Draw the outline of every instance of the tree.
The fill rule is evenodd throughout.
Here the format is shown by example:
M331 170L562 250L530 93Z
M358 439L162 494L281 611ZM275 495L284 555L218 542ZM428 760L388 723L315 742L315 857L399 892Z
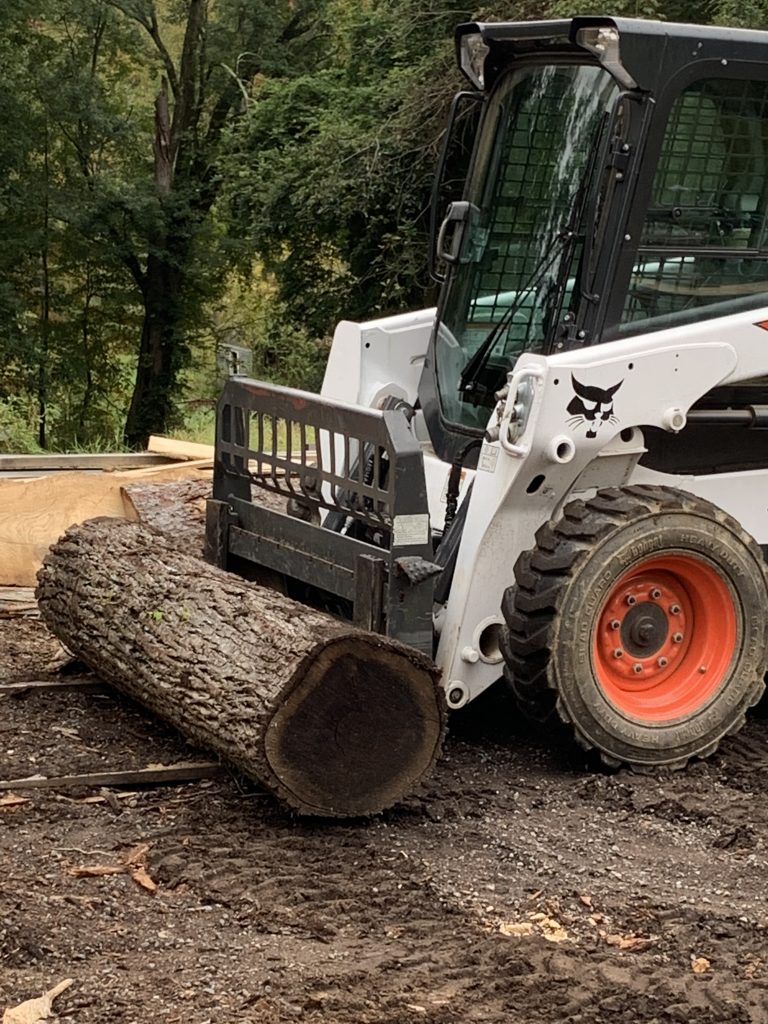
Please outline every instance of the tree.
M355 5L338 0L332 4L333 39L325 62L286 83L266 82L259 103L250 108L247 133L243 133L227 174L232 216L247 228L277 291L273 333L305 331L310 339L325 339L340 318L365 319L433 304L437 293L427 274L430 191L451 97L467 84L455 68L453 29L466 20L543 19L604 12L602 0L576 4L569 0L542 0L511 12L507 3L489 3L479 8L445 5L433 0L370 0ZM722 0L713 8L700 3L684 8L678 0L652 0L639 8L635 0L628 0L611 9L617 15L763 24L762 0L737 12L731 0Z
M0 6L0 113L6 130L0 138L0 434L14 409L35 425L26 442L46 446L111 445L119 431L133 447L174 426L187 362L215 305L235 302L230 270L265 274L258 307L268 309L257 371L287 383L317 385L325 348L334 323L344 317L362 319L431 304L437 293L425 270L430 189L451 96L463 83L453 61L452 30L461 20L509 18L508 6L494 2L475 9L428 0L84 0L15 0ZM736 9L730 0L683 9L679 0L654 0L642 13L756 26L766 20L761 0ZM569 0L542 0L514 12L517 18L567 17L575 12ZM640 14L634 0L616 13Z
M205 254L203 244L210 241L210 213L221 187L220 160L232 126L247 106L251 86L258 75L284 73L294 60L301 61L303 48L317 34L318 3L313 0L246 5L232 0L221 0L215 20L210 14L208 0L190 0L170 6L169 19L181 33L179 56L175 60L163 33L154 0L107 0L107 5L143 31L162 76L155 100L152 172L152 186L147 207L139 209L112 195L98 212L108 226L108 237L138 286L144 309L136 381L125 427L125 441L132 446L141 445L150 433L165 431L171 424L180 371L188 355L186 335L200 306L201 275L216 278L221 272Z
M352 5L337 1L333 6L334 35L325 62L286 83L270 80L249 112L248 129L232 154L228 182L232 218L248 227L254 246L277 285L277 319L320 339L327 336L338 318L370 318L431 302L435 294L426 272L426 238L431 184L450 99L461 82L453 61L452 36L454 25L471 17L471 9L407 0Z
M24 0L2 15L20 47L10 75L0 74L0 97L12 121L23 126L28 151L18 141L4 157L15 166L16 201L3 208L0 190L0 235L19 243L24 272L9 265L11 286L0 290L0 313L28 392L37 396L40 444L47 442L52 410L68 436L86 418L101 380L95 368L108 351L117 378L125 376L127 353L138 348L135 379L123 434L128 444L140 447L151 432L164 432L172 426L182 370L201 320L203 304L220 286L236 239L225 238L211 213L222 185L221 158L264 77L297 72L323 39L322 0L285 0L247 3L238 0L94 0L40 0L34 8ZM80 382L81 400L73 404L63 392L51 404L54 366ZM122 329L115 313L108 341L93 330L105 322L105 299L120 297L125 313ZM137 306L142 314L138 347L131 340Z

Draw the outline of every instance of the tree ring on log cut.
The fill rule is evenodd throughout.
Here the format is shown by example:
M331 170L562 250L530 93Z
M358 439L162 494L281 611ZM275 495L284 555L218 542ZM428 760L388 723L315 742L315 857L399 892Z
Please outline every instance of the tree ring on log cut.
M444 713L436 700L434 678L414 651L413 670L406 681L403 676L403 647L394 652L370 634L334 638L313 660L270 720L264 739L266 760L283 788L305 807L313 807L319 816L366 815L390 807L428 772L438 755L444 732Z

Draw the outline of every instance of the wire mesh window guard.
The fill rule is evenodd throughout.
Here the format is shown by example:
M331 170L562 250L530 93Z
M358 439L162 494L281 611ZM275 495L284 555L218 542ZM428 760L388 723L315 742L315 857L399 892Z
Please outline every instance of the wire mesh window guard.
M696 319L698 309L711 306L713 315L721 315L767 304L768 291L768 82L716 79L694 83L677 100L670 114L623 315L624 329L650 329Z
M541 351L549 325L558 322L568 305L582 250L571 244L574 220L606 118L619 92L615 82L604 69L587 65L546 65L515 70L491 100L478 144L473 180L467 196L476 209L462 236L462 265L452 272L437 341L436 362L443 414L452 422L473 426L485 425L495 388L486 386L486 398L478 402L476 390L470 398L456 390L462 370L496 326L498 334L486 364L491 376L503 374L523 350Z
M526 283L534 279L540 288L539 274L548 280L555 274L558 264L560 235L572 216L575 191L587 162L596 127L614 90L612 81L602 81L599 69L546 67L522 82L510 95L509 110L502 112L499 141L489 169L488 184L492 191L482 204L490 212L488 225L477 232L484 249L475 266L470 292L468 320L478 325L493 325L505 314L514 297L520 305L506 336L519 352L541 333L543 309L535 293L525 294Z

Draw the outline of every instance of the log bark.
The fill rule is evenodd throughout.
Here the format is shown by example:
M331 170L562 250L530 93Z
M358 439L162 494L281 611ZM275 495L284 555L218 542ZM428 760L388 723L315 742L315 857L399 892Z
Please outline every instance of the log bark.
M361 631L268 589L243 580L176 549L171 539L139 523L99 518L71 528L50 551L39 574L37 596L44 623L76 655L104 679L175 726L192 741L215 751L303 814L342 817L372 814L393 805L415 789L439 755L445 724L444 703L433 664L417 652L381 636Z
M125 501L133 513L129 518L149 526L166 535L176 548L188 554L203 558L205 549L206 503L211 494L211 483L209 479L154 483L150 482L130 484L122 488ZM286 498L262 489L254 488L253 501L265 507L284 512L286 508Z
M209 480L191 480L172 483L147 483L130 485L123 488L124 498L134 513L133 519L166 535L178 550L199 558L203 558L205 546L206 503L211 494L211 484Z

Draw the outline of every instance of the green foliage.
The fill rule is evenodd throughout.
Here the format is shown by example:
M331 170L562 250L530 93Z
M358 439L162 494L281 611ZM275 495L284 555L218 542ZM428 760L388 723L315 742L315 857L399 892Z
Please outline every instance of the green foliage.
M35 417L35 410L25 401L23 396L14 396L0 400L0 451L12 453L34 453L40 450L37 444Z
M212 211L222 183L219 160L243 115L252 82L301 67L322 29L320 0L243 3L225 0L209 7L201 0L18 0L0 11L0 111L9 130L0 141L0 362L0 397L23 394L34 404L39 443L49 446L112 445L128 415L126 432L131 444L178 422L185 372L206 331L209 307L220 297L241 242L237 233L225 233Z
M434 298L426 274L425 244L430 188L448 104L459 82L453 63L452 28L472 13L467 9L446 9L437 4L400 0L396 3L335 4L334 35L328 57L313 71L288 82L266 82L250 112L247 137L233 151L227 180L234 221L248 224L253 244L276 283L281 313L301 330L318 339L326 338L339 318L364 319L424 304Z
M365 319L431 304L436 294L426 274L429 193L450 99L463 82L454 67L453 28L461 21L550 18L606 12L599 0L546 0L511 11L506 4L487 4L480 8L447 7L432 0L373 0L353 5L341 0L329 2L333 32L328 49L313 68L289 81L265 81L248 111L248 132L234 139L226 169L226 192L231 225L246 228L276 291L271 324L288 339L291 325L306 339L326 344L334 325L340 318ZM763 26L768 15L760 0L738 10L727 0L683 6L679 0L619 0L610 14Z
M453 29L461 21L561 17L604 11L598 0L542 0L516 7L492 2L473 7L420 0L219 0L13 0L0 8L0 269L0 448L109 448L120 444L127 417L129 442L187 422L187 432L209 432L221 376L216 367L216 345L223 342L252 348L254 375L310 389L319 387L331 331L339 318L364 319L431 304L437 296L426 272L429 195L451 96L464 84L454 66ZM765 28L768 14L762 0L701 2L620 0L610 13ZM165 126L154 105L165 96L169 109Z
M0 190L0 353L0 399L35 410L22 418L25 423L34 422L37 442L50 447L77 447L116 443L130 384L124 368L133 348L139 303L124 279L122 266L83 227L98 214L97 176L115 161L119 143L125 145L125 111L130 95L121 75L127 63L121 52L122 39L107 48L108 8L95 2L50 4L43 1L34 5L19 3L5 10L7 32L0 34L9 51L0 63L0 102L13 120L12 150L0 155L5 172ZM101 56L110 70L103 82L95 75ZM126 144L133 149L137 139L132 135Z

